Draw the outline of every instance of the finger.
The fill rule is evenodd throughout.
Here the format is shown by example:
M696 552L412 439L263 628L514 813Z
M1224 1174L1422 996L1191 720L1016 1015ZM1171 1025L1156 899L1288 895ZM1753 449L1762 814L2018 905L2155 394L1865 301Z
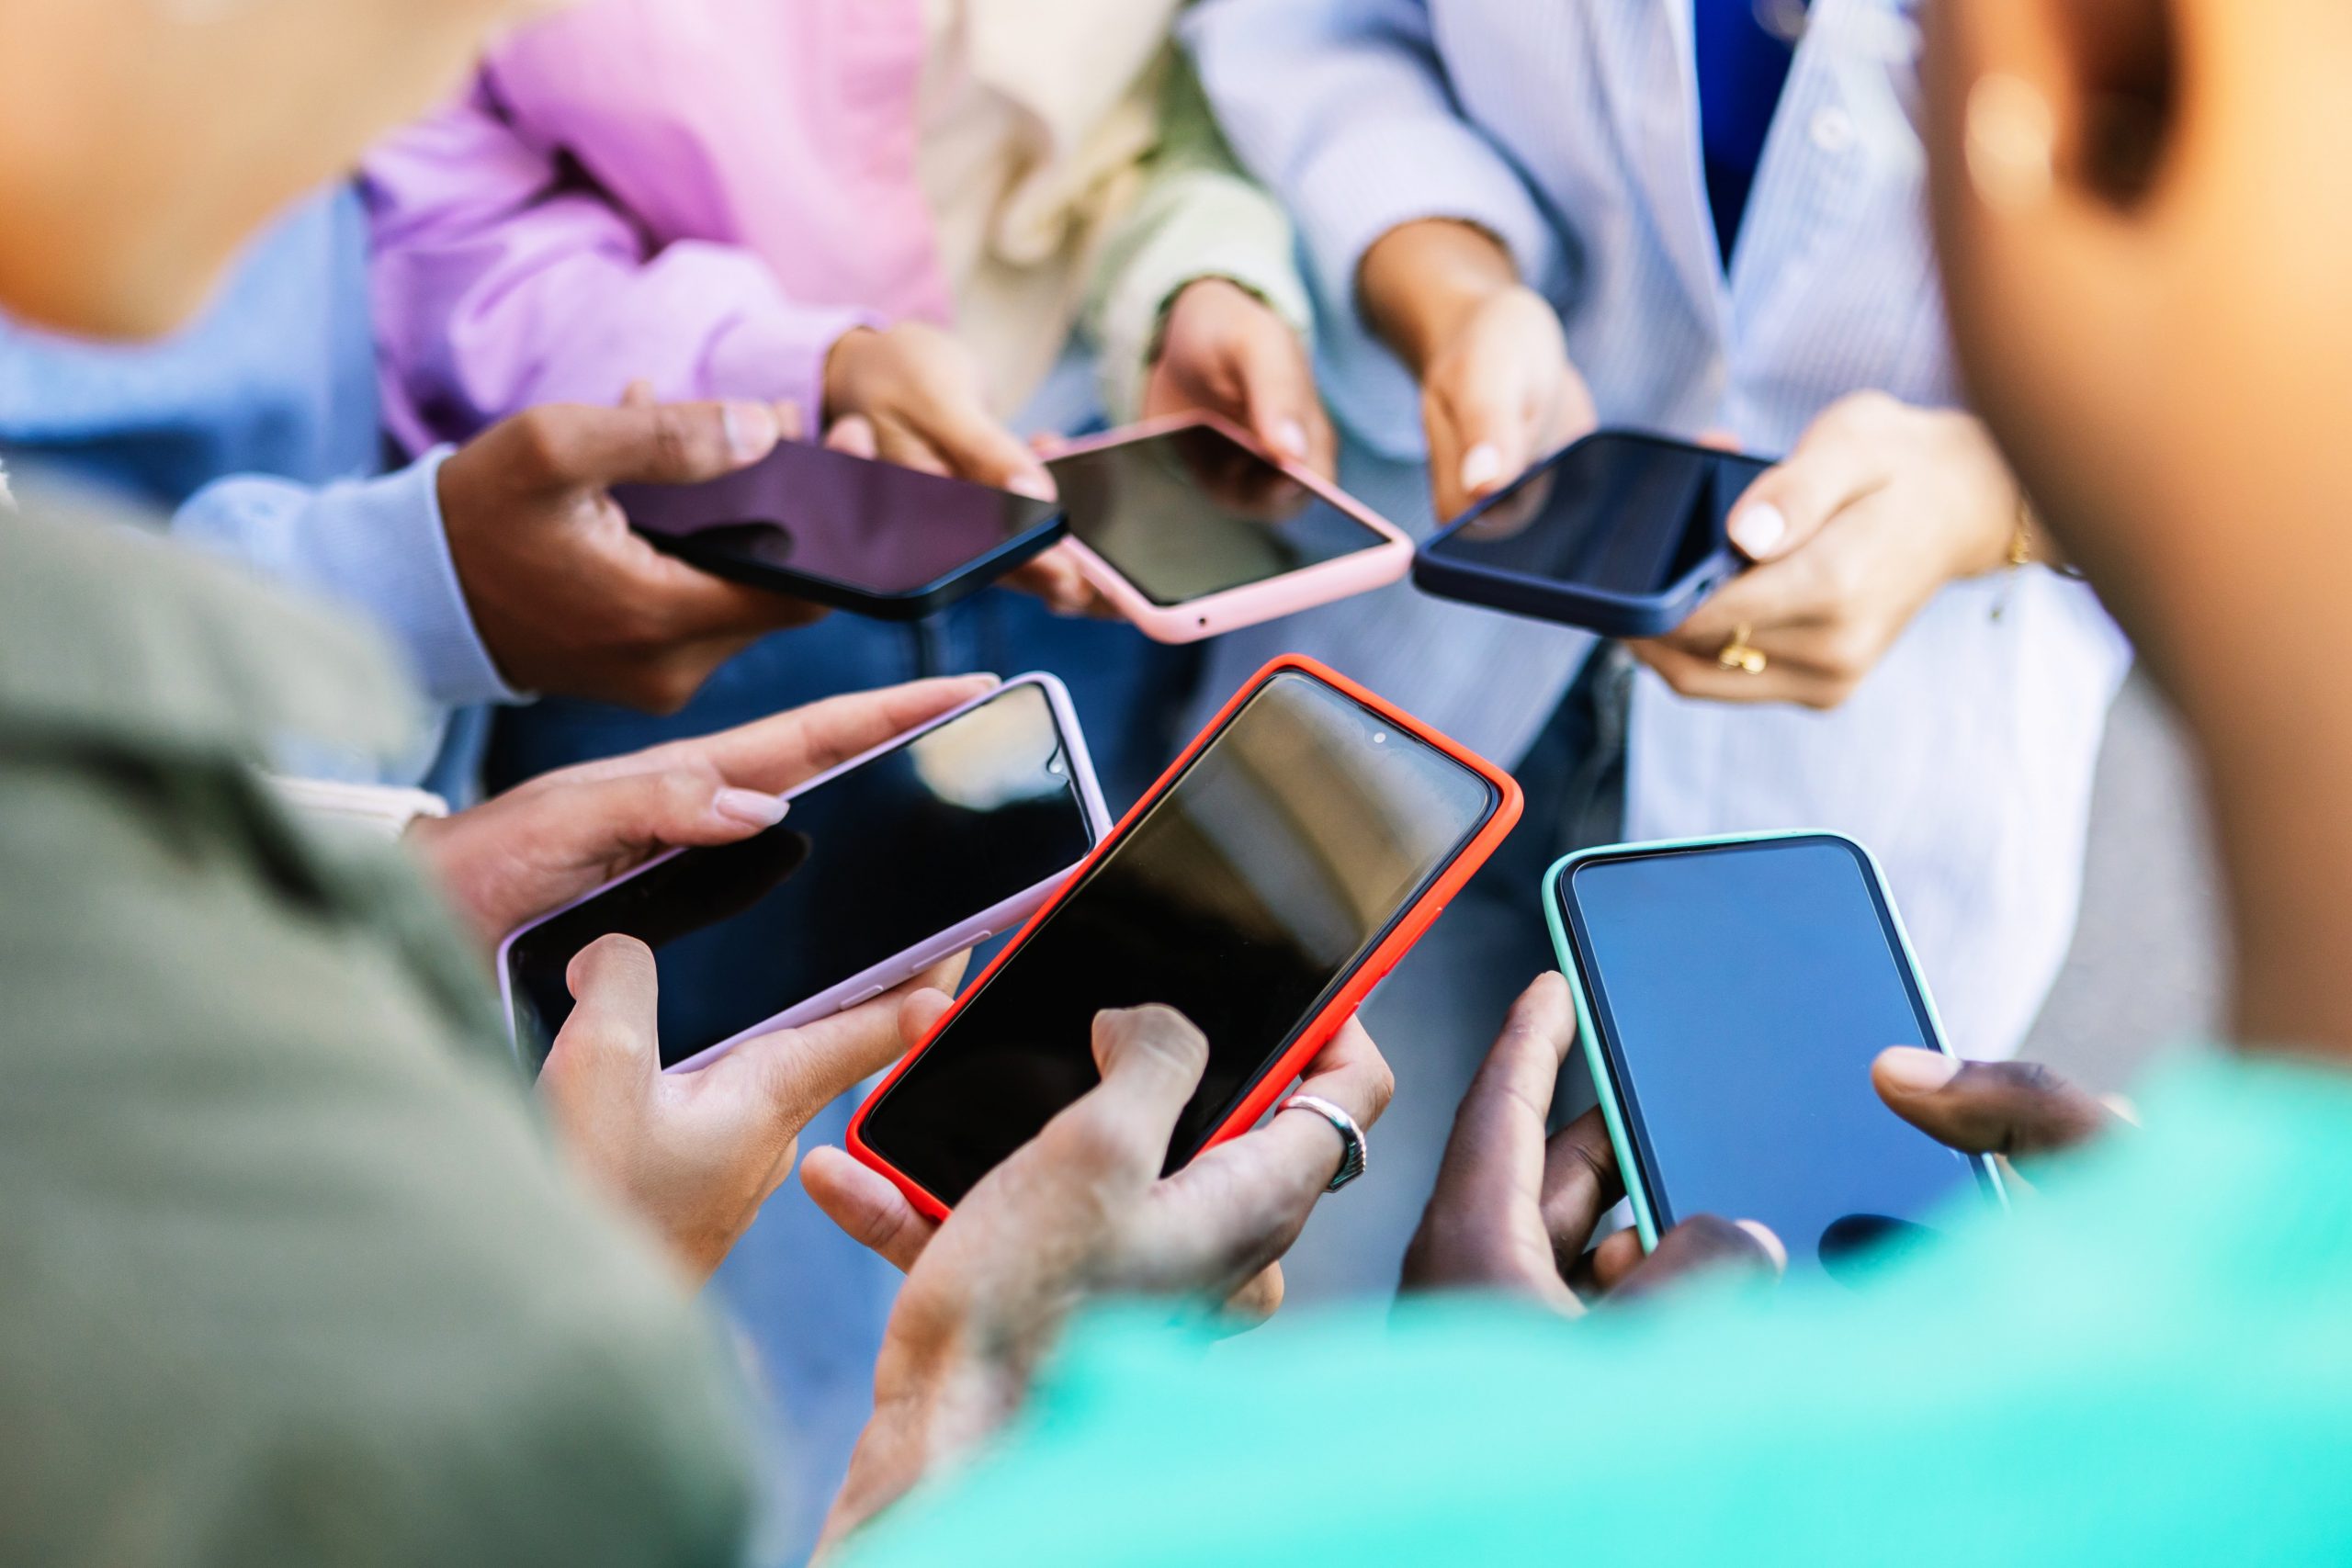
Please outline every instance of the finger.
M1335 469L1335 445L1306 353L1288 326L1261 306L1258 329L1242 334L1233 362L1239 379L1246 425L1266 448L1284 459L1309 467L1328 479Z
M912 981L878 998L802 1026L752 1038L696 1074L720 1085L746 1082L772 1107L775 1123L795 1136L820 1111L864 1079L899 1060L907 1049L900 1027Z
M613 773L681 765L706 767L737 786L779 793L886 743L989 692L999 683L996 677L985 674L934 678L827 699L698 739L676 742L592 766L598 773Z
M803 440L807 432L808 423L803 408L797 400L781 398L771 404L777 422L780 441L797 442Z
M1547 1150L1544 1130L1558 1075L1575 1035L1573 1007L1565 980L1555 973L1541 976L1518 1000L1458 1110L1433 1191L1404 1261L1403 1282L1408 1291L1500 1284L1556 1299L1566 1292L1555 1262L1563 1245L1546 1235L1542 1211Z
M650 379L639 378L631 380L625 389L619 405L624 408L641 409L652 407L658 400L654 384Z
M1849 399L1826 411L1806 433L1788 459L1760 474L1733 506L1726 523L1733 544L1754 562L1780 559L1799 548L1840 511L1889 482L1890 450L1874 413L1877 399Z
M574 955L565 976L575 1004L551 1049L546 1069L551 1083L575 1081L606 1086L647 1080L659 1068L658 1023L658 976L651 949L633 938L614 934L600 938Z
M944 989L920 983L899 1004L899 1028L903 1048L910 1051L924 1042L954 1004L952 996Z
M1127 1174L1147 1181L1158 1176L1176 1124L1204 1071L1209 1052L1205 1037L1178 1011L1165 1006L1153 1005L1097 1013L1091 1043L1102 1082L1052 1120L1039 1140L1080 1151L1080 1163L1102 1174Z
M1525 416L1509 400L1473 381L1467 388L1445 389L1438 394L1439 412L1429 421L1431 474L1439 522L1448 522L1519 478L1533 457L1534 439Z
M937 1230L937 1224L920 1213L892 1182L841 1149L827 1145L810 1150L802 1161L800 1179L814 1204L845 1234L903 1271L910 1270Z
M1546 1141L1540 1204L1545 1229L1552 1242L1556 1267L1565 1275L1576 1266L1602 1216L1625 1194L1605 1120L1596 1106Z
M581 782L534 814L527 848L542 863L609 868L615 872L663 848L732 843L779 823L788 812L787 803L774 795L733 786L708 769L675 767L635 774Z
M827 433L823 444L830 450L866 459L876 459L880 454L874 423L865 416L853 414L836 421Z
M1695 1277L1711 1274L1747 1274L1759 1279L1776 1279L1786 1269L1786 1248L1770 1230L1756 1221L1731 1222L1708 1214L1683 1222L1667 1233L1648 1257L1625 1272L1610 1292L1610 1301L1622 1303L1636 1301L1690 1282Z
M1040 598L1056 614L1069 615L1081 615L1092 606L1096 594L1075 557L1065 546L1057 545L1009 574L1005 582Z
M1053 501L1057 493L1051 475L1038 457L1018 437L989 415L977 398L938 397L899 412L916 436L957 476L1039 500Z
M1898 1046L1883 1052L1872 1064L1871 1079L1883 1100L1899 1115L1938 1141L1963 1152L2026 1158L2071 1149L2127 1123L2099 1100L2040 1064L2018 1062L1966 1062L1940 1052Z
M1613 1291L1645 1258L1638 1232L1623 1229L1606 1237L1589 1254L1590 1280L1596 1292L1604 1294Z
M764 402L740 401L639 405L605 409L579 405L549 405L518 415L502 427L551 483L600 488L620 483L692 483L718 478L769 455L781 434L773 406Z
M1237 1333L1254 1328L1270 1320L1279 1309L1285 1294L1285 1282L1280 1262L1272 1262L1261 1269L1225 1300L1218 1325Z

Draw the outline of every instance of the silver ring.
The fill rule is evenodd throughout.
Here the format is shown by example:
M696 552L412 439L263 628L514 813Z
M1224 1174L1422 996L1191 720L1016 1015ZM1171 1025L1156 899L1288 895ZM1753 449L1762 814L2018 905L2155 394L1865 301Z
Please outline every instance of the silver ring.
M1304 1110L1323 1117L1341 1135L1343 1149L1339 1169L1326 1188L1326 1192L1336 1192L1363 1175L1367 1167L1367 1143L1362 1128L1345 1109L1323 1098L1309 1094L1297 1094L1284 1100L1277 1111Z

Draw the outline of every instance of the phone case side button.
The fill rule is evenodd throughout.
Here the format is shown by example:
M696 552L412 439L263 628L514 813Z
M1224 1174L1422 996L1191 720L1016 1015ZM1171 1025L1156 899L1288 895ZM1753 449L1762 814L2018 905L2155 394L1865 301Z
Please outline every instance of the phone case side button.
M887 985L876 984L865 988L841 1004L841 1010L845 1011L871 1001L884 994L889 988Z

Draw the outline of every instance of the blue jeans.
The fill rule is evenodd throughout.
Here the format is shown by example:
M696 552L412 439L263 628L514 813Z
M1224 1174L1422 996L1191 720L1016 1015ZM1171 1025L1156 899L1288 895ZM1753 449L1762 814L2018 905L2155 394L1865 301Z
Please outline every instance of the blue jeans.
M992 589L926 622L898 626L836 614L811 626L765 638L726 665L682 713L662 719L590 701L550 699L501 715L487 763L491 788L501 789L558 767L726 728L822 697L933 675L987 670L1008 675L1046 669L1069 685L1113 812L1122 812L1162 770L1179 741L1171 729L1198 663L1188 649L1160 649L1124 624L1057 619L1027 596ZM786 1473L777 1478L797 1509L782 1540L795 1559L805 1557L870 1408L872 1371L899 1275L826 1221L795 1181L775 1194L715 1279L719 1298L745 1332L757 1375L772 1397ZM804 1145L841 1142L855 1093L829 1108L804 1134ZM665 964L663 986L695 986L693 972Z

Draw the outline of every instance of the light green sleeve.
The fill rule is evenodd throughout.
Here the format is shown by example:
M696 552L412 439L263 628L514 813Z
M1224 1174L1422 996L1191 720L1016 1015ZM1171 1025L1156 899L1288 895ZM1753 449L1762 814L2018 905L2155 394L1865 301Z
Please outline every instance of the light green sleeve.
M1144 380L1166 308L1186 284L1208 277L1227 278L1260 297L1311 344L1312 306L1296 262L1292 225L1277 200L1241 171L1219 130L1189 60L1171 47L1163 93L1159 143L1146 164L1147 183L1137 201L1108 234L1091 279L1080 326L1098 348L1104 406L1115 423L1132 420L1139 410Z

